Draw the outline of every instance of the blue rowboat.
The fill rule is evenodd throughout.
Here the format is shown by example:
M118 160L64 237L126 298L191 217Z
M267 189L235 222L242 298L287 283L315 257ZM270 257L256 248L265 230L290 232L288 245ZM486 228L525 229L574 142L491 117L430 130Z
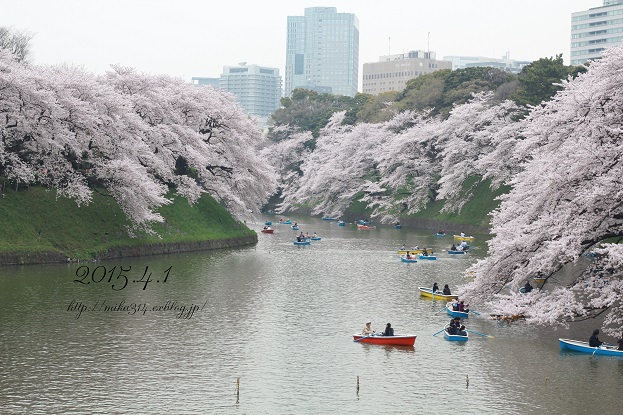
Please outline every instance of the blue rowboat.
M430 255L420 255L419 254L418 259L423 260L436 260L437 258L436 256Z
M292 228L291 226L292 230L299 230L299 227L297 226L292 226Z
M413 258L414 259L408 259L405 257L401 257L401 261L407 263L416 263L417 261L417 260Z
M267 221L266 220L265 225L269 226L273 224L272 223L271 221Z
M444 237L447 235L444 233L437 233L436 236L439 237Z
M345 222L341 221L339 221L338 224L338 226L345 226Z
M469 317L469 313L468 312L460 311L456 311L452 309L452 303L448 303L446 307L446 310L449 315L454 317L467 318Z
M285 221L281 221L278 223L283 224L290 224L292 223L289 219Z
M393 226L397 229L401 229L401 225L395 225Z
M311 237L310 239L313 241L320 241L321 239L321 237Z
M453 335L449 334L447 330L449 326L450 325L447 325L444 330L444 338L449 341L467 341L468 339L468 333L467 331L465 336L461 335Z
M592 347L588 345L588 342L579 341L567 339L559 339L560 348L564 350L568 350L585 353L593 354L597 355L618 356L623 357L623 350L618 350L613 346L608 346Z
M333 221L339 220L337 218L331 217L323 217L322 220Z
M293 241L294 245L310 245L310 241L306 240L307 241L300 241L302 242L297 241Z
M465 251L462 251L448 250L448 254L455 255L464 255L468 252Z

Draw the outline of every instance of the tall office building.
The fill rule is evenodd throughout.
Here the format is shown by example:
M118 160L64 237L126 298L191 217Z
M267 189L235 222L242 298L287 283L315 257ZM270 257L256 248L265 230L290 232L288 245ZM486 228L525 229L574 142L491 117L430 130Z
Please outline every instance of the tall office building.
M358 89L359 26L357 17L350 13L337 13L337 9L333 7L306 7L304 16L287 16L287 35L285 81L285 96L290 96L292 91L297 88L302 88L339 95L354 96Z
M259 122L260 126L264 126L270 114L280 107L282 81L277 68L273 68L254 65L248 65L244 62L236 66L224 66L223 71L219 79L218 87L234 94L240 104L247 114L257 117Z
M605 49L611 46L623 43L623 0L604 0L602 6L592 8L586 11L572 13L571 34L571 57L570 61L571 65L579 65L589 61L601 58Z
M411 51L407 53L391 55L381 56L378 62L368 63L363 63L363 81L362 92L375 95L389 91L402 91L405 87L408 80L443 69L452 69L452 63L448 61L437 61L435 58L435 52L415 51Z

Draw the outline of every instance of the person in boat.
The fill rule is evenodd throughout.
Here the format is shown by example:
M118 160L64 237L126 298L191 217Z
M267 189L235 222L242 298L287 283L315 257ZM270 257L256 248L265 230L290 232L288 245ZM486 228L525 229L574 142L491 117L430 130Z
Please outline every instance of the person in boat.
M269 228L266 226L264 226L263 229L266 230Z
M599 347L604 343L598 339L599 330L598 329L595 329L592 334L592 335L589 340L589 346L592 347Z
M440 230L439 229L438 234L442 235L446 233L442 230Z
M529 281L527 281L524 287L524 292L527 293L531 292L533 289L533 285L532 287Z
M439 288L437 283L436 282L433 284L432 291L433 293L437 293L439 292Z
M424 256L428 256L428 252L426 248L423 248L422 253L421 255Z
M412 249L412 250L417 251L415 250L419 250L419 244L418 246L417 244L413 246Z
M297 241L298 242L302 242L302 240L300 236L300 235L296 237Z
M299 236L300 239L303 240L305 239L305 236L301 230L301 232Z
M452 310L455 311L461 311L459 307L459 303L455 300L453 300L451 304L452 304Z
M406 257L407 260L409 260L413 258L410 254L411 253L407 252Z
M362 335L367 336L374 334L375 332L376 331L371 328L371 323L370 321L366 323L362 331Z
M443 295L451 295L451 291L448 285L449 284L445 284L443 290Z
M463 250L464 250L468 249L468 245L466 241L462 241L460 245L462 249Z
M404 250L402 251L406 250L406 246L407 245L403 244L400 249L400 250Z
M448 334L452 335L456 335L458 331L454 320L451 320L451 321L447 329Z
M449 249L452 251L457 251L457 248L455 244L452 244L451 248Z
M467 336L467 331L465 326L464 325L460 325L460 328L459 326L457 334L461 336Z
M461 232L460 235L461 237L465 237L465 233L463 232Z
M307 231L305 234L305 238L310 238L309 234Z
M387 323L385 330L383 333L383 336L394 336L394 330L391 326L391 323Z
M616 350L623 350L623 332L621 336L619 339L617 339L618 346L618 349Z
M459 311L468 313L469 312L468 305L464 304L464 300L460 300L458 304L458 309Z
M313 233L313 238L317 238L318 237L316 232Z

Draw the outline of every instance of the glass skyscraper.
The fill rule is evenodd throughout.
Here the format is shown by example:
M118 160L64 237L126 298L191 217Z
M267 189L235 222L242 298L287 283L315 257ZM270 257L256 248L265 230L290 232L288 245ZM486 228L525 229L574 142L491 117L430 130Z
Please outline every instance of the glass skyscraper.
M306 7L304 16L287 16L287 35L285 81L284 96L290 96L292 91L297 88L302 88L339 95L354 96L358 89L359 27L358 18L352 13L337 13L336 7Z
M579 65L588 61L601 58L604 50L609 47L623 43L623 0L604 0L601 7L592 8L586 11L572 13L571 42L571 57L570 61L571 65Z

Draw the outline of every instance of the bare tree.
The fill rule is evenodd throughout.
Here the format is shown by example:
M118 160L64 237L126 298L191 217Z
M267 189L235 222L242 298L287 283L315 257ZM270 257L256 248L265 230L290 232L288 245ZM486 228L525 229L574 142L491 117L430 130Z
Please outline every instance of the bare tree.
M14 54L17 60L23 62L27 62L30 55L30 42L34 35L23 31L17 31L8 27L0 27L0 49L7 49L13 54Z

